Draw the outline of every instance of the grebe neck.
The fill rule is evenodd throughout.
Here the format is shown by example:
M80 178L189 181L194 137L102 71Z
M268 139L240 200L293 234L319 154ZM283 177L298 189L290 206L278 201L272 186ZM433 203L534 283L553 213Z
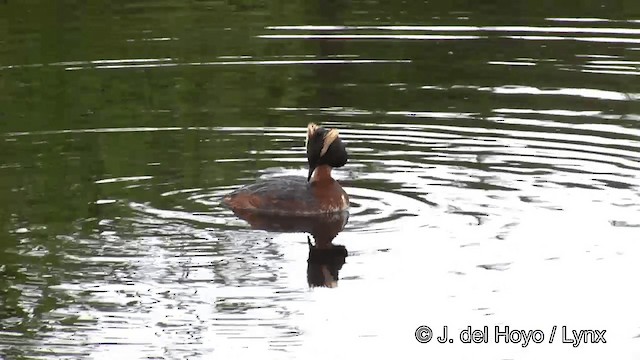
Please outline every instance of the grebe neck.
M313 175L311 179L311 182L320 182L333 181L333 177L332 179L331 174L332 167L328 165L319 165L314 171Z

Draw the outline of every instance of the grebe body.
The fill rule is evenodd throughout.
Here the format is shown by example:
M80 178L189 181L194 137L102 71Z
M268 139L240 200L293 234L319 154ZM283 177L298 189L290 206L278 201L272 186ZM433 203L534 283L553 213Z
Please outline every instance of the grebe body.
M339 183L331 177L331 168L343 166L347 161L348 155L344 144L339 137L336 129L327 130L314 124L309 124L307 128L306 146L309 169L307 178L296 176L284 176L261 180L236 190L226 196L223 201L230 209L237 210L253 211L265 214L299 216L306 216L324 214L346 211L349 207L349 197Z

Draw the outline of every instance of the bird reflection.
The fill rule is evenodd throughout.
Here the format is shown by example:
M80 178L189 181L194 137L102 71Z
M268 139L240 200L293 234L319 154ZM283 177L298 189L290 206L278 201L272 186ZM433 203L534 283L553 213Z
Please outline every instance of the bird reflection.
M345 262L348 252L344 245L335 245L331 242L344 228L348 221L349 213L346 211L305 217L291 216L280 216L264 214L240 209L235 209L234 214L239 218L248 222L253 229L263 230L275 232L306 232L310 234L307 238L309 249L307 272L307 281L310 287L336 287L339 278L338 274Z
M310 287L337 287L338 273L344 263L348 253L346 248L342 245L334 245L330 243L328 247L318 247L318 242L314 246L308 236L309 253L307 271L307 280Z

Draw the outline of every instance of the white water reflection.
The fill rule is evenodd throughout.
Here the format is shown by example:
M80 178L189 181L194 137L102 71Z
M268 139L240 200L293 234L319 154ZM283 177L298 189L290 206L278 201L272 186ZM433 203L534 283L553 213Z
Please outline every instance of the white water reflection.
M328 59L322 59L306 60L303 58L315 58L315 56L299 56L303 59L293 60L249 60L253 58L249 56L223 56L218 58L246 59L247 60L225 61L189 62L181 62L171 58L147 59L114 59L87 61L72 61L47 64L23 64L0 66L0 70L18 69L22 68L50 66L62 66L67 71L72 71L96 69L125 69L148 68L176 67L183 66L219 66L252 65L266 66L273 65L311 65L340 64L374 64L397 63L411 63L410 59L363 59L348 55L346 56L333 56ZM290 58L295 56L284 56L284 58Z
M498 94L518 94L541 95L559 95L576 96L588 98L592 98L606 100L633 101L640 99L640 93L624 93L597 89L579 88L542 89L530 86L506 85L505 86L493 87L481 87L477 89L483 91L489 91Z
M546 41L572 40L575 41L596 42L609 43L623 43L636 44L640 43L640 39L634 38L624 38L602 37L582 37L560 36L524 36L526 35L519 36L513 35L509 35L504 38L523 40Z
M456 32L505 32L509 33L518 32L562 33L588 33L633 35L640 34L640 29L624 28L588 27L576 27L528 26L315 26L305 25L303 26L276 26L266 27L270 30L294 30L317 31L334 31L357 30L380 30L403 31L433 31Z
M242 65L285 65L342 64L363 64L386 63L408 63L412 61L408 60L389 60L367 59L318 59L316 60L282 60L228 61L204 62L191 62L187 63L173 62L150 63L140 64L97 65L88 67L77 66L67 67L64 70L71 71L82 70L87 68L98 69L119 69L142 68L167 67L186 66L219 66Z
M534 66L537 64L533 62L512 61L491 61L487 63L493 65L498 65L517 66Z
M346 34L342 35L326 34L302 35L295 34L297 35L259 35L258 38L273 39L341 39L345 40L354 39L363 39L374 40L378 39L383 40L385 39L406 40L470 40L483 38L480 36L468 36L446 35L435 35L399 34L381 34L377 35L355 34Z

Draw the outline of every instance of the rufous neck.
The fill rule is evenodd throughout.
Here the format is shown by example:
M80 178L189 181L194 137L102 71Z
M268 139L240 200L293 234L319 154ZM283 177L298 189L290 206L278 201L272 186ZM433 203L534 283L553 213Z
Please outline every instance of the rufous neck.
M331 174L332 167L328 165L319 165L319 166L315 168L311 181L312 182L318 182L333 181Z

